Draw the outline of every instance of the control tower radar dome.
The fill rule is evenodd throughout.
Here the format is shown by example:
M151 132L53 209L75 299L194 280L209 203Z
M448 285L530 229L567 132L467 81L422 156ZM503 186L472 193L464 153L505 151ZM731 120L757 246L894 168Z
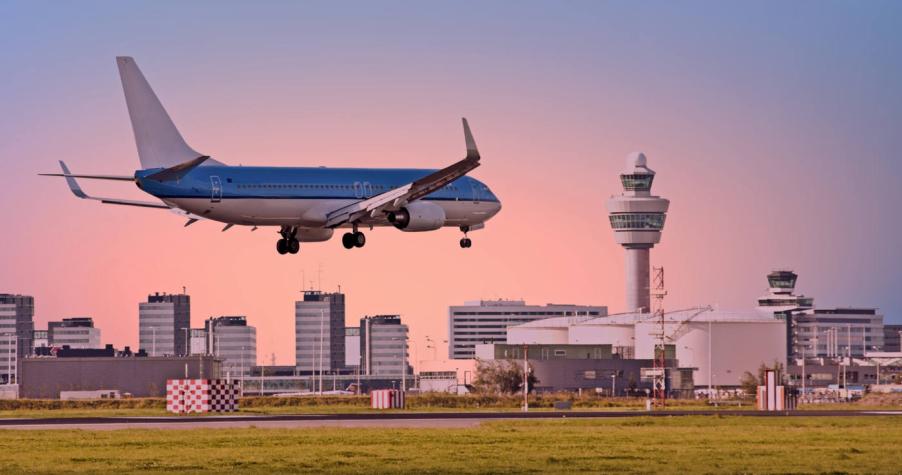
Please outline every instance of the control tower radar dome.
M659 242L670 200L651 195L650 191L656 173L647 167L647 158L642 152L634 152L627 157L625 170L620 176L624 192L620 195L611 197L607 202L610 222L615 235L615 241L626 249L626 311L650 312L650 280L649 275L650 249Z

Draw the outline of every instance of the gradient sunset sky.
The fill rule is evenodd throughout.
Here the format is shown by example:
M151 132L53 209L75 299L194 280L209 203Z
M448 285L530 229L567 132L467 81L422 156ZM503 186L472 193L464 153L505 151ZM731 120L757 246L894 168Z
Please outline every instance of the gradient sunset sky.
M294 303L305 275L315 285L321 267L323 289L346 291L349 324L366 314L399 313L412 330L412 360L431 360L424 338L447 339L447 307L467 300L513 298L539 304L551 302L607 305L612 313L624 310L624 253L613 240L603 201L620 191L618 176L630 151L644 151L657 175L653 192L672 201L661 244L652 251L653 265L666 267L669 309L709 303L724 308L750 308L766 288L765 274L774 268L792 268L800 274L798 290L815 298L818 306L879 306L889 322L902 322L902 218L902 87L902 2L784 2L245 2L0 2L0 205L2 209L0 292L32 294L36 299L36 327L64 317L90 315L102 329L104 342L137 346L137 304L153 291L190 292L193 326L214 315L246 315L257 328L259 361L294 363ZM382 228L369 233L366 248L345 251L338 240L304 245L296 257L275 254L276 232L201 223L183 229L184 219L165 211L102 205L73 198L61 179L40 177L63 158L76 173L131 174L139 165L114 56L133 55L186 139L197 150L228 164L298 166L443 167L465 155L460 116L468 117L484 160L473 176L488 183L505 207L462 251L454 228L420 235ZM83 182L89 194L147 199L128 183Z

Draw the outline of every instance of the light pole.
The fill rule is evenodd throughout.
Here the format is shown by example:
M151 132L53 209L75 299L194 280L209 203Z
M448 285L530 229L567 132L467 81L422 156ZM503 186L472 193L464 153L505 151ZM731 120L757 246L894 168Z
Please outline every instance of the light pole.
M523 395L524 401L523 408L523 412L528 412L529 407L528 406L528 346L524 345L523 375Z
M323 385L323 343L324 321L324 311L321 307L320 331L319 352L319 377L318 375L319 383L319 394L322 395Z
M612 398L617 396L616 395L616 372L611 373L612 383Z
M184 327L181 329L185 331L185 356L190 356L190 340L189 333L190 327Z

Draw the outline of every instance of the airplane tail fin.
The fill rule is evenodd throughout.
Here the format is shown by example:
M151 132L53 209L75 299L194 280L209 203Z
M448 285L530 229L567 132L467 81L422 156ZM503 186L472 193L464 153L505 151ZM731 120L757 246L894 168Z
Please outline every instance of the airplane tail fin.
M132 57L117 57L117 63L138 151L140 161L143 169L168 168L196 159L205 155L195 151L186 143ZM206 163L218 164L214 160Z

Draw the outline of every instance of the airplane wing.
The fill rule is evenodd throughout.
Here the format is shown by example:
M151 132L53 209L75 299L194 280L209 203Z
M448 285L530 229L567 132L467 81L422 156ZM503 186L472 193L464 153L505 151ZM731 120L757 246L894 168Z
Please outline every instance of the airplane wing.
M71 174L68 168L64 162L60 161L60 165L64 173L59 175L54 174L49 176L64 176L70 189L75 196L82 199L87 199L100 201L101 203L122 205L154 208L167 209L171 208L162 202L150 202L130 200L111 198L95 197L87 195L80 187L77 182L75 177L80 176Z
M352 223L368 217L375 218L385 211L395 210L406 204L419 199L441 188L451 182L463 176L480 165L480 156L466 118L462 119L467 151L467 157L445 168L432 173L413 182L335 210L327 214L326 227L333 228L348 223Z

